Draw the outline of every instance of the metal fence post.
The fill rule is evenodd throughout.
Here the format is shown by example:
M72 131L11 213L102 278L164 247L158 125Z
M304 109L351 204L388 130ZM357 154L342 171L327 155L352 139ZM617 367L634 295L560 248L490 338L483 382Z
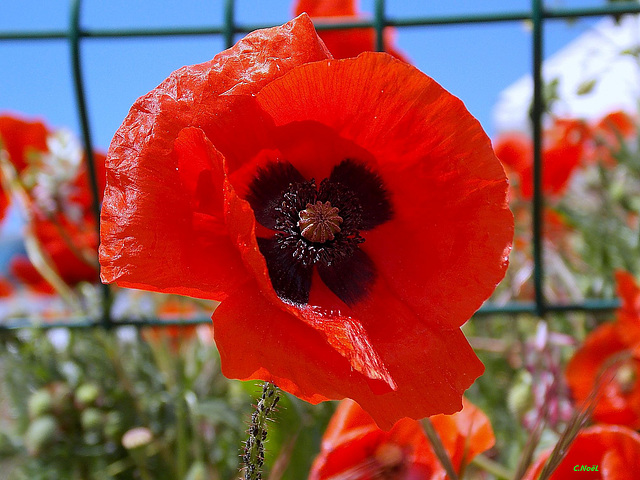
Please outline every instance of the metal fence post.
M81 0L72 0L68 38L71 50L72 75L77 107L80 121L85 152L85 158L92 198L93 213L95 217L98 239L100 238L100 194L97 179L92 141L85 96L80 53L80 41L81 33L80 20ZM102 325L106 328L112 327L111 310L111 291L109 286L101 283L102 309Z

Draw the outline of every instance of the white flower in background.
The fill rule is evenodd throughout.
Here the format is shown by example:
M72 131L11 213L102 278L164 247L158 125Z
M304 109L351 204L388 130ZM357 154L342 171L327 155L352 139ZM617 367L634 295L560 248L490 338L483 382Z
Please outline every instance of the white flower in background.
M82 161L83 153L82 147L78 139L69 130L61 129L50 135L47 139L48 152L40 156L34 178L33 195L38 206L45 214L51 214L62 210L68 218L74 221L79 221L82 214L81 209L67 200L73 193L74 186L71 184L76 177Z

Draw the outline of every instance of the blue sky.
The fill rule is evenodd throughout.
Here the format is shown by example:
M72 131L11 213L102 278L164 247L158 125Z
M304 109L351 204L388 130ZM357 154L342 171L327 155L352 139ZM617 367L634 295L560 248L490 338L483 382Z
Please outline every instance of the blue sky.
M481 122L488 132L492 134L491 111L500 91L531 69L530 32L522 22L496 24L402 28L397 30L397 46L406 52L415 65L464 101L468 108ZM174 70L184 65L208 60L224 47L221 36L130 39L87 39L82 42L82 56L94 144L104 150L135 99L153 88ZM53 127L68 127L79 133L70 71L69 48L64 40L43 41L0 41L0 111L20 112L30 117L42 117ZM84 0L81 23L85 29L162 27L217 26L222 24L224 1L185 0L180 2L164 0ZM386 10L391 19L417 16L524 11L530 7L530 0L453 0L449 2L418 0L386 0ZM59 0L12 0L4 2L0 22L0 32L27 30L63 30L68 25L68 2ZM291 2L287 0L236 0L236 22L245 25L272 23L279 24L291 18ZM547 23L545 53L549 56L594 23L595 19L584 19L572 24L556 20ZM606 0L552 0L548 5L565 7L602 5ZM360 0L361 11L373 12L373 0Z

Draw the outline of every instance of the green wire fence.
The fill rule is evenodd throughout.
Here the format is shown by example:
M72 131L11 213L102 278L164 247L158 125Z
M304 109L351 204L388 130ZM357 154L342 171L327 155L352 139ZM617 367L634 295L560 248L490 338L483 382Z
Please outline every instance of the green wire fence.
M314 22L318 30L344 29L368 27L376 30L376 50L384 51L384 30L388 27L400 28L404 27L475 24L530 21L532 25L532 55L533 99L531 115L534 156L532 217L534 302L511 302L504 305L485 304L475 315L506 314L532 314L543 316L549 312L594 311L609 311L620 305L618 300L586 300L580 303L564 304L552 304L546 300L543 290L544 277L542 232L543 228L543 210L541 146L542 142L542 118L544 107L542 69L545 22L551 19L570 19L627 14L640 14L640 4L633 1L624 1L593 8L547 8L541 0L531 0L531 10L509 13L436 16L422 16L406 18L393 18L386 15L385 0L375 0L373 20L333 23ZM246 25L237 23L235 17L235 0L223 0L222 5L224 23L219 26L195 28L103 29L84 29L81 25L81 0L72 0L70 4L69 26L67 30L0 32L0 42L27 42L51 40L65 41L69 44L76 104L80 122L92 195L94 215L99 219L100 209L99 195L94 164L92 137L87 107L80 51L82 42L88 39L109 38L201 36L222 36L227 48L233 45L236 35L273 26L265 24ZM84 318L68 318L64 321L41 323L35 325L29 320L16 320L0 324L0 330L15 329L36 326L44 328L102 326L106 328L123 325L168 325L177 323L184 325L210 322L209 316L177 322L169 322L158 319L119 319L115 322L111 315L111 292L109 286L103 285L101 289L103 313L99 320Z

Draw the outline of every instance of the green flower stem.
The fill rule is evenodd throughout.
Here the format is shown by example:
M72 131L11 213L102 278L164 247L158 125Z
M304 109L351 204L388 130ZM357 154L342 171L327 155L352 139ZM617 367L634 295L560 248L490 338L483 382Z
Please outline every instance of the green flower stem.
M185 478L188 466L188 428L187 409L184 386L185 382L183 367L178 358L176 373L179 379L178 389L179 393L177 400L176 412L177 418L177 449L178 463L177 467L179 479Z
M481 454L480 454L473 458L472 463L477 467L491 474L497 478L506 480L510 480L514 477L513 473L506 468L502 465L496 462Z
M443 445L439 435L428 417L422 419L422 426L431 444L436 456L445 470L450 480L458 480L458 476L455 470L450 458Z
M264 382L263 387L262 394L251 417L251 423L248 431L249 435L244 449L243 460L245 465L244 480L262 480L262 468L264 461L264 445L267 435L267 422L271 413L273 412L279 399L279 393L277 387L273 384L269 382Z

